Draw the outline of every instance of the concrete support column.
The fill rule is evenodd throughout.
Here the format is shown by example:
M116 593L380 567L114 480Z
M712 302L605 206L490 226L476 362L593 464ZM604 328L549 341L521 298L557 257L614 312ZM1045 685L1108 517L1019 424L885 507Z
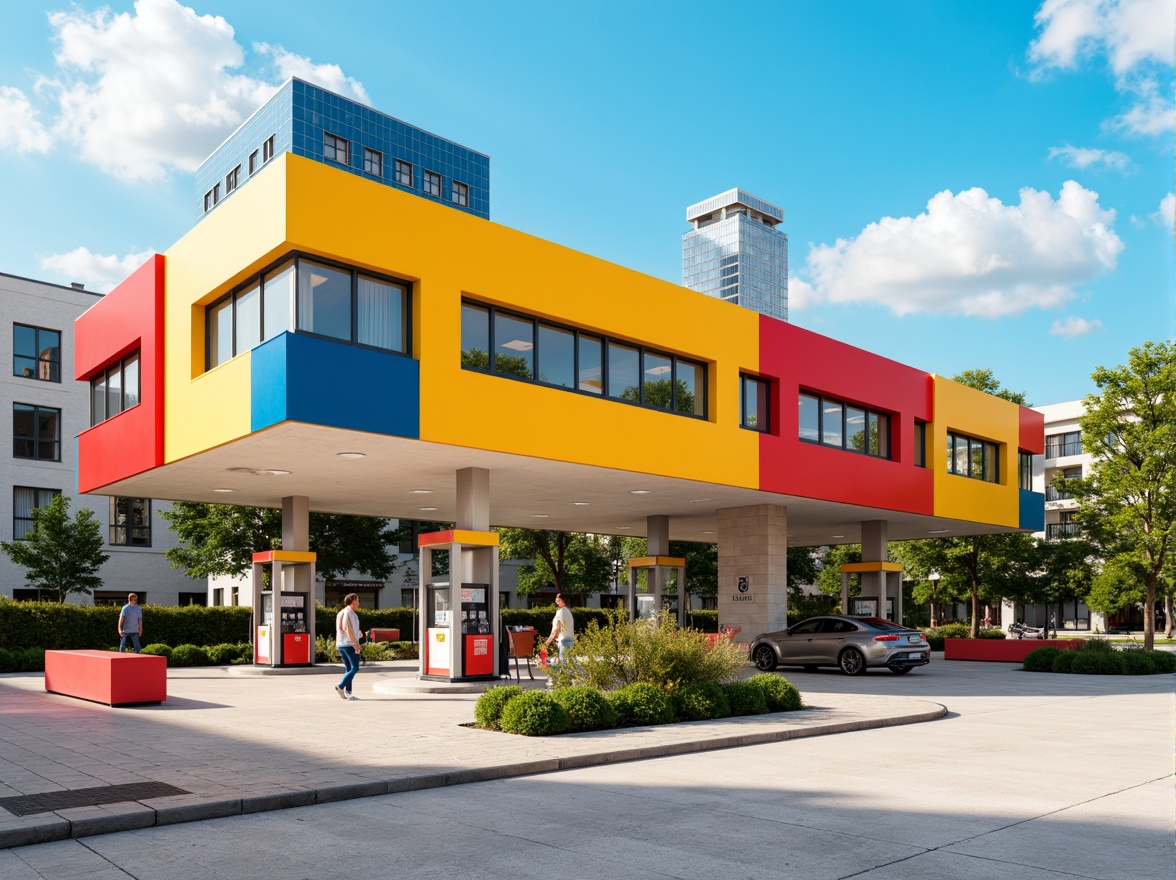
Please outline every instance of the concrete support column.
M490 471L482 468L464 468L456 472L457 486L456 529L486 532L490 527Z
M309 537L309 496L288 496L282 499L282 550L307 552L310 550ZM280 576L282 583L273 585L274 591L305 592L309 594L312 603L326 598L317 596L317 586L312 580L310 566L304 565L283 566Z
M669 517L665 515L647 516L647 547L646 556L669 556ZM647 571L648 585L649 592L654 596L654 611L660 615L663 605L663 596L664 584L660 566L656 566Z
M862 562L880 562L887 561L888 522L884 520L873 520L861 522ZM885 572L861 572L861 595L878 597L878 617L886 617L887 581Z
M741 627L740 641L760 633L785 629L787 622L787 511L785 507L773 505L757 505L748 507L718 510L718 616L720 626Z

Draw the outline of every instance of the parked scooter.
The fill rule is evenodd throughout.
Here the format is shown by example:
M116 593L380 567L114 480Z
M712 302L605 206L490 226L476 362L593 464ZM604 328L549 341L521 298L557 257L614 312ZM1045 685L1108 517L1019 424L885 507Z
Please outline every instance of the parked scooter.
M1040 628L1030 627L1020 622L1014 622L1009 627L1009 633L1019 639L1040 639L1044 640L1048 637L1045 628Z

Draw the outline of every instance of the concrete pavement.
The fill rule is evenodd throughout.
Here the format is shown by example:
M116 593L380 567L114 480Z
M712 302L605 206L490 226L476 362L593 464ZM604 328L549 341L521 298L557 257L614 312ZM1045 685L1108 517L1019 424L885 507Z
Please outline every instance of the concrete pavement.
M1000 877L1168 877L1172 875L1172 676L1138 678L1030 675L1008 664L937 663L902 678L883 672L852 679L833 673L786 673L820 712L862 714L863 707L947 705L946 717L927 723L619 764L612 763L453 788L411 792L0 851L0 876L13 880L66 876L150 878L284 876L321 878L393 871L415 877L601 877L807 876ZM210 746L222 749L246 788L277 775L306 784L327 771L410 781L485 769L509 776L508 767L608 752L601 734L533 740L454 727L472 711L473 697L399 697L348 704L320 693L332 680L319 676L240 683L201 669L171 681L176 705L166 711L92 708L46 727L86 728L91 749L104 737L138 734L129 751L159 758L172 741L172 759L154 766L159 779L167 767L223 787L232 784L211 765ZM9 704L36 697L32 677L2 680L6 723ZM270 736L289 734L284 745L251 744L250 722L260 719ZM614 749L669 728L607 734ZM746 721L687 726L728 731ZM78 741L56 740L73 755L87 751ZM201 747L203 730L232 724ZM666 742L674 747L704 739L700 733ZM323 745L292 742L313 731ZM357 687L402 673L379 672ZM8 758L8 724L0 753ZM124 728L125 715L144 728ZM193 723L220 713L222 721Z

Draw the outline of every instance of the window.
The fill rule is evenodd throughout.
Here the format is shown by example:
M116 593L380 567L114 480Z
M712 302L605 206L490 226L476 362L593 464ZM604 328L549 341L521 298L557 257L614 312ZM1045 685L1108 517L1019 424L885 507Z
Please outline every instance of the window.
M60 383L61 353L61 335L60 331L13 323L13 376Z
M206 213L212 209L213 205L212 197L214 193L210 190L205 193L204 200L204 212Z
M1081 431L1076 431L1047 436L1045 440L1045 459L1052 459L1066 456L1082 454Z
M122 546L151 547L151 512L149 499L110 497L110 503L108 544Z
M365 147L363 152L364 162L364 169L365 173L378 177L382 177L383 173L383 158L380 152L366 148Z
M1081 479L1083 475L1081 466L1066 467L1056 474L1054 482L1046 486L1045 495L1045 501L1059 501L1071 499L1073 495L1064 487L1060 488L1056 485L1058 480L1065 481Z
M209 370L283 332L298 331L398 353L408 352L408 288L406 283L295 255L289 257L210 305L206 311L207 360Z
M396 182L402 186L413 187L413 167L410 163L397 159L395 163Z
M451 199L456 205L463 207L468 207L469 203L469 198L468 187L466 184L454 181L452 184Z
M255 150L248 156L248 173L251 177L258 168L259 162L259 150Z
M60 461L61 417L61 410L22 403L13 403L13 415L14 457L47 461Z
M140 361L139 352L135 351L91 378L91 426L96 425L140 403Z
M323 155L325 160L338 162L345 165L349 164L349 143L346 139L324 132L323 139Z
M442 179L440 175L430 171L425 171L423 175L423 190L425 194L438 198L442 196Z
M98 607L108 607L121 608L127 603L128 591L106 590L94 590L93 595L93 606ZM147 594L141 590L135 590L139 606L147 606Z
M207 592L178 592L178 606L207 606Z
M919 420L915 420L914 426L914 465L920 467L927 467L926 439L927 433L927 423L923 422Z
M274 154L274 146L275 136L271 135L263 144L262 153L263 159L262 157L263 164L271 159Z
M236 189L239 184L239 180L242 166L238 165L226 175L225 182L225 194L227 195Z
M34 523L32 514L34 509L39 509L47 507L57 495L61 494L60 490L54 489L13 486L13 540L19 540L25 538L32 530Z
M471 301L463 301L461 331L462 346L461 365L465 369L487 372L597 396L604 395L641 406L706 418L706 365L631 343L612 340Z
M800 440L843 449L885 459L890 459L890 415L861 406L826 397L803 393L799 397L798 436Z
M1032 489L1032 454L1027 452L1019 451L1018 456L1018 467L1019 489L1028 491ZM1080 477L1082 468L1078 468ZM1051 487L1047 487L1047 495L1049 491Z
M747 375L741 375L741 426L755 431L766 432L770 431L770 421L768 403L770 384L767 380Z
M211 605L214 607L220 607L224 606L224 588L212 588L212 596Z
M1078 523L1074 520L1074 511L1062 511L1059 515L1059 522L1046 524L1046 540L1051 541L1060 540L1078 537L1080 533Z
M219 183L213 186L212 193L212 202L213 206L219 203L220 197L220 185Z
M950 431L947 435L947 469L949 473L993 483L999 483L998 453L999 446L993 443L955 433Z

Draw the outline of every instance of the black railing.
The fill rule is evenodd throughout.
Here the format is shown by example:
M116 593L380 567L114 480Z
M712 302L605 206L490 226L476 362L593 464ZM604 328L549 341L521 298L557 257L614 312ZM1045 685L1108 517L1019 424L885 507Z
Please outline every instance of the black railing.
M1082 454L1083 450L1081 440L1058 443L1053 443L1047 442L1045 449L1045 459L1054 459L1066 456L1077 455Z
M1052 523L1046 525L1046 539L1049 541L1060 540L1078 537L1080 533L1078 523Z
M1047 485L1045 493L1045 499L1047 502L1052 501L1058 501L1072 499L1073 497L1070 493L1060 490L1052 485Z

